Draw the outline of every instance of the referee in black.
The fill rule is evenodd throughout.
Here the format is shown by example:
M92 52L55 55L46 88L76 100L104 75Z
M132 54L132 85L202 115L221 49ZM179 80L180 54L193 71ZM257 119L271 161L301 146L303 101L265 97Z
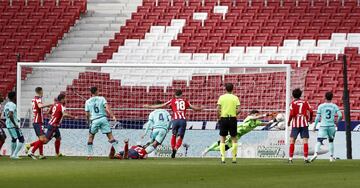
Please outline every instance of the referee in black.
M236 164L236 159L238 146L237 133L237 120L236 116L240 113L240 103L239 98L232 93L234 87L232 83L226 83L225 85L226 93L220 96L217 103L218 108L218 113L220 133L220 142L221 162L225 164L225 140L229 133L230 134L232 142L232 162Z

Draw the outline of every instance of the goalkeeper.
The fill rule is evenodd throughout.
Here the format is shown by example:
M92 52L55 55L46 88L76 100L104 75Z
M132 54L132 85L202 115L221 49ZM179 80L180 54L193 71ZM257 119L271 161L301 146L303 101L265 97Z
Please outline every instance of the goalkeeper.
M261 122L263 121L259 120L265 117L273 117L277 115L275 113L261 114L260 114L258 110L252 110L248 116L245 119L241 125L240 123L237 127L237 138L238 140L244 135L248 133L254 129L259 126L264 126L268 124ZM217 141L207 148L205 150L202 154L203 158L207 153L211 151L220 151L220 141ZM232 144L231 137L227 135L225 142L225 149L226 151L231 148L232 148Z

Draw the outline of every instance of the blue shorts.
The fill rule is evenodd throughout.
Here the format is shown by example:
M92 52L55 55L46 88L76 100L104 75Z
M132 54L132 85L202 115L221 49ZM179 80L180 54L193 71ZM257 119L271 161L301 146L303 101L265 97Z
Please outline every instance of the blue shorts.
M19 138L23 137L22 131L20 129L16 128L8 128L8 131L10 135L13 140L17 139L21 139Z
M335 138L336 130L337 129L333 126L327 126L329 127L324 126L322 127L320 127L318 133L318 138L322 138L326 139L328 138L332 140Z
M59 127L55 127L55 126L48 125L46 135L45 134L46 138L50 141L54 136L57 139L61 137L61 136L60 132Z
M296 139L300 133L300 137L303 138L309 138L309 132L308 127L300 127L298 128L292 128L290 136L291 138L295 138Z
M129 149L128 154L128 158L131 159L139 159L140 157L139 153L133 149Z
M33 123L33 127L35 131L37 137L38 135L38 137L46 134L45 133L45 132L42 124L37 123Z
M89 132L90 134L95 135L99 130L104 134L108 134L112 132L111 129L109 122L107 119L107 117L101 117L103 118L96 119L91 121L91 126L90 124Z
M187 123L185 119L180 119L176 120L173 120L172 123L172 134L175 135L179 136L183 138L185 134Z

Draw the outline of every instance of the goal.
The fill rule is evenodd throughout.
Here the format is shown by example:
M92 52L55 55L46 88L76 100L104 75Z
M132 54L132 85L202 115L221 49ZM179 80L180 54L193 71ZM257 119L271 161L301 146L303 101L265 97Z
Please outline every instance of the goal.
M143 127L151 110L142 107L146 104L151 104L158 100L165 102L171 99L175 90L179 89L183 90L183 97L189 100L194 105L201 106L205 109L199 112L189 111L187 115L188 124L186 129L191 129L187 134L184 141L192 147L184 147L187 156L200 156L201 151L205 145L217 140L217 117L216 112L217 100L220 95L225 93L224 83L234 83L234 94L240 98L241 104L241 113L239 117L239 121L243 120L251 110L256 109L263 113L270 112L284 113L288 118L290 99L290 90L295 87L303 87L304 82L299 74L291 69L290 65L281 64L275 65L243 65L239 64L217 65L181 64L108 64L58 63L18 63L17 82L18 112L23 121L24 133L29 139L36 139L32 129L31 100L34 96L35 87L42 87L44 91L43 103L52 103L57 95L61 93L66 93L66 109L70 114L78 116L76 120L64 119L61 126L62 140L62 151L68 155L82 156L86 154L86 142L88 131L88 126L85 120L84 106L85 102L90 96L89 87L97 86L101 94L105 97L116 115L118 122L112 122L112 126L115 137L119 140L130 138L131 144L142 144L146 141L140 139ZM96 138L94 144L94 154L101 156L107 155L109 148L105 136L99 134ZM168 135L162 147L156 153L166 157L169 137ZM276 131L276 135L281 135L286 145L288 130ZM53 154L52 144L47 144L46 154Z

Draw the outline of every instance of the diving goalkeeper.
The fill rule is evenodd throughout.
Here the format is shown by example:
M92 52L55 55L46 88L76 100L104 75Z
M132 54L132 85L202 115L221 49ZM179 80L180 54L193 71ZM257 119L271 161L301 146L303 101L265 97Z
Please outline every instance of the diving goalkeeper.
M263 126L268 125L260 120L261 119L265 117L275 117L277 113L272 113L262 114L257 110L252 110L248 116L245 119L241 125L240 123L237 127L237 138L238 140L244 135L248 133L254 129L259 126ZM220 141L217 141L207 148L205 150L202 154L203 158L207 153L211 151L220 151ZM227 136L225 142L225 149L226 151L231 148L232 148L232 141L230 136Z

